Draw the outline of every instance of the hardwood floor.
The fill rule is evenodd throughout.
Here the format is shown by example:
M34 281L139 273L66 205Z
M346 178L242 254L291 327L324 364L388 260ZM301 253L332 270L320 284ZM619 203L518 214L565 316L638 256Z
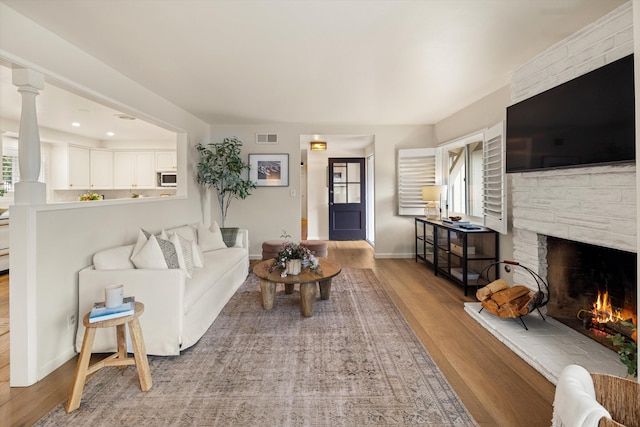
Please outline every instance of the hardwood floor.
M329 242L329 257L345 268L371 268L442 371L478 423L483 426L550 426L554 386L466 314L463 308L464 301L473 301L472 297L464 297L462 288L444 279L434 276L430 269L412 259L373 259L373 249L365 241ZM67 399L75 367L75 358L35 385L24 388L8 388L8 333L0 336L0 426L30 426L56 405ZM8 317L8 276L0 276L0 322Z

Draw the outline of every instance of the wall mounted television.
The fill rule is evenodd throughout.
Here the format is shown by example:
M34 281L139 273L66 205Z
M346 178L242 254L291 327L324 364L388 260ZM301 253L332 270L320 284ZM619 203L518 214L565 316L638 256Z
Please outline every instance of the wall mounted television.
M625 57L511 106L507 107L506 140L506 172L516 172L631 162L635 162L635 107L633 54Z

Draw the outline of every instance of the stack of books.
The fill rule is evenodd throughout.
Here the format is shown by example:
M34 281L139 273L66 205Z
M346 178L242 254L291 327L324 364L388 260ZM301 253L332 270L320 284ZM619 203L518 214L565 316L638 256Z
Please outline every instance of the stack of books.
M468 221L461 221L463 220L454 221L443 217L442 222L449 225L457 226L466 225L470 225L470 222Z
M135 314L135 297L131 296L123 299L123 303L119 306L111 308L106 307L104 302L96 302L93 307L89 316L89 323L93 323L106 320L127 316Z

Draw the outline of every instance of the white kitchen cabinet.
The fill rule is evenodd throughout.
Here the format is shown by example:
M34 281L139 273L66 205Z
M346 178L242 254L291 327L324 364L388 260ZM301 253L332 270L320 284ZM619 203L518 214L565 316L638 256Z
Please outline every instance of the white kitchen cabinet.
M90 155L90 167L91 189L109 189L113 188L113 152L109 150L91 150Z
M177 171L177 160L176 151L160 151L155 153L156 171Z
M68 177L67 184L70 189L90 189L90 150L85 148L70 146L68 148Z
M154 152L127 152L117 151L113 153L114 171L114 188L123 189L147 189L156 187L155 166L155 159Z
M113 188L113 154L111 150L92 149L69 145L61 145L53 148L51 154L51 172L50 181L53 188L58 189L63 189L80 190L109 189Z

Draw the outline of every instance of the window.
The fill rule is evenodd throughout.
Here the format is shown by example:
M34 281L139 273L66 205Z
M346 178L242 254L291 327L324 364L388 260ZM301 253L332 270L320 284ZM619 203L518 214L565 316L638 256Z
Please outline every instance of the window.
M448 212L466 216L482 217L483 201L483 152L484 132L479 132L442 145L439 151L445 164L443 168L444 174L443 181L447 182L447 202Z
M443 162L444 180L447 184L447 201L448 213L452 213L475 218L486 226L502 233L506 233L506 207L504 161L504 121L483 132L479 132L441 145L438 150Z
M15 191L15 184L20 181L19 160L17 146L17 141L8 140L7 145L10 147L5 146L3 150L2 161L2 186L3 194ZM38 179L39 182L46 182L46 169L48 162L48 153L44 152L41 155L41 164L40 173ZM16 144L16 148L12 146Z
M425 203L422 199L422 187L436 184L436 165L435 149L431 148L423 148L419 149L402 149L398 151L397 172L398 170L398 215L423 215L424 211Z
M2 187L3 193L11 192L14 191L14 184L19 181L18 164L18 157L10 155L2 155Z

